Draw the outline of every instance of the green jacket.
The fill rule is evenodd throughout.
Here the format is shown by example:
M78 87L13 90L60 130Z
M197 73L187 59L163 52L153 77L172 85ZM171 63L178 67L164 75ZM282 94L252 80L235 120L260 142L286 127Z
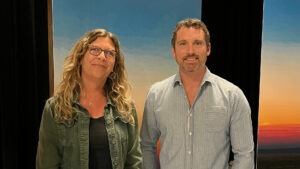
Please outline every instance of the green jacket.
M40 126L39 137L36 160L36 169L88 169L89 149L89 128L90 116L87 110L80 105L77 100L72 105L81 111L72 118L71 123L59 122L54 118L54 112L55 98L52 97L46 102L43 113ZM108 97L108 101L106 106L104 115L110 150L113 169L140 169L142 164L142 159L139 140L137 115L134 108L132 112L135 120L135 125L129 124L117 110Z

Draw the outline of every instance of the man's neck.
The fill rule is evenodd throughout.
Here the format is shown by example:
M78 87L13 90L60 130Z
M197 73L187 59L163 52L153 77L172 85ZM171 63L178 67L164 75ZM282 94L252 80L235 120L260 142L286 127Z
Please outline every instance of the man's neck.
M206 71L206 67L204 65L204 67L199 70L200 71L194 72L188 72L180 71L180 74L181 80L184 86L200 86L200 84L201 84L204 77Z
M192 106L196 97L197 91L198 91L203 79L206 69L206 67L203 67L203 68L196 72L186 72L180 71L180 74L184 89L185 89L186 96L188 97L189 105Z

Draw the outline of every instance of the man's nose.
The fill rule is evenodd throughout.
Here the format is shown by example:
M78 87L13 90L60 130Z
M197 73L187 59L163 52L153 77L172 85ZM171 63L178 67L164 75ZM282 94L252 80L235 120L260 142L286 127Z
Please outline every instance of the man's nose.
M189 54L195 53L193 51L193 46L192 45L188 45L187 48L188 55Z

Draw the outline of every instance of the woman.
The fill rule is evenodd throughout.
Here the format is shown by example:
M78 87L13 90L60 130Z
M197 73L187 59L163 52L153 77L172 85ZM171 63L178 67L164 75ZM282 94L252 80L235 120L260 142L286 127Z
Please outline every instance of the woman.
M132 101L130 97L130 87L125 72L124 57L120 49L119 43L115 35L103 29L97 29L89 32L82 37L74 46L69 56L66 57L63 69L62 80L58 86L53 97L46 102L42 117L39 134L39 139L36 162L36 168L95 169L109 168L116 169L131 168L129 169L141 168L141 153L138 132L138 122L136 112Z

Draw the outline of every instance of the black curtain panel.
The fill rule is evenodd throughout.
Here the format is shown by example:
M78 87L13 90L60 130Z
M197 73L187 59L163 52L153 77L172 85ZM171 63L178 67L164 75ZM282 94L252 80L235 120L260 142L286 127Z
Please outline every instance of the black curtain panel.
M47 0L10 0L1 2L1 28L1 44L3 52L1 56L1 79L0 94L1 100L0 111L1 151L1 161L0 168L5 169L35 168L35 160L38 137L38 132L41 115L45 101L49 96L49 77L48 54L48 34L47 11Z
M249 1L229 1L207 0L202 0L202 19L206 24L209 30L210 30L212 47L210 56L208 57L207 64L210 70L214 73L232 82L241 88L246 96L250 105L252 112L253 131L255 146L255 150L256 152L257 142L258 116L259 102L260 73L261 55L262 31L263 5L263 0ZM232 158L232 152L231 154L231 160Z

